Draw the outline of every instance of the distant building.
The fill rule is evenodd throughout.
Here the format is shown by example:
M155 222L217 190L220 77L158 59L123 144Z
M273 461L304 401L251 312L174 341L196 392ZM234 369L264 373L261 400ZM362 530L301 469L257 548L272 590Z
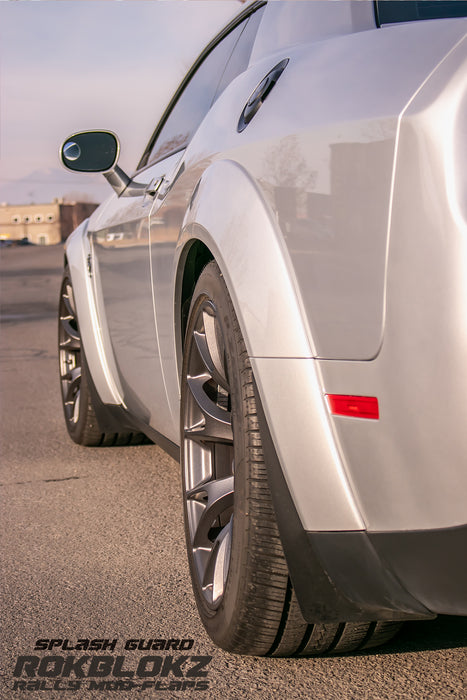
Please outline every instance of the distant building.
M65 240L70 233L86 218L93 212L98 205L85 202L63 202L63 200L55 199L49 204L32 204L18 205L0 204L0 239L15 241L26 238L32 243L40 245L47 245L59 243Z

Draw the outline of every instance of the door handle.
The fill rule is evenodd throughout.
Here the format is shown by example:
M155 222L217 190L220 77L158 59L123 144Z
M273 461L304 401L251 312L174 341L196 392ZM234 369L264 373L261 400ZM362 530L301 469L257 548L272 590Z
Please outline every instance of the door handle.
M183 162L179 162L175 171L170 173L167 178L166 175L155 178L147 185L144 193L144 197L149 197L153 198L157 197L157 199L162 200L166 195L171 187L184 171L185 167Z
M164 179L164 177L160 177L158 178L154 178L145 189L144 196L154 197L158 192Z
M171 181L170 181L164 177L163 177L157 191L157 197L158 199L162 199L165 197L169 190L171 185Z

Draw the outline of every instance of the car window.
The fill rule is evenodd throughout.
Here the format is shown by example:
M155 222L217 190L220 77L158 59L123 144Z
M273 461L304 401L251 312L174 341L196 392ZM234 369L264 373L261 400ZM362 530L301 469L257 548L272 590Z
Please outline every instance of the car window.
M244 71L248 66L254 42L261 18L264 10L264 5L250 17L245 26L237 42L219 83L214 100L214 102L235 77Z
M378 23L382 24L454 17L467 16L467 3L462 0L420 0L416 1L406 0L378 0L376 4L377 16Z
M189 80L160 128L156 132L154 145L148 156L143 157L139 167L159 161L185 147L215 100L232 80L247 67L257 29L262 11L261 9L244 20L211 49Z
M212 104L220 80L227 62L240 35L244 28L242 23L219 43L207 56L183 91L168 117L158 136L155 146L150 154L149 163L153 163L186 146L191 137Z

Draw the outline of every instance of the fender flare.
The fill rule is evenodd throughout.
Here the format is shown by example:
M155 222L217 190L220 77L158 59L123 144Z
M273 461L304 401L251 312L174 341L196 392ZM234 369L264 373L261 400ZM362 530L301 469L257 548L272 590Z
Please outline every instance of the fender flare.
M118 374L114 361L112 348L108 331L100 321L103 317L98 310L94 285L96 281L96 268L97 262L92 253L91 244L87 233L89 218L79 225L66 241L66 255L71 277L81 337L81 341L85 351L87 364L95 387L102 404L119 405L125 407L122 390L118 383ZM88 269L91 262L94 268Z
M185 260L192 244L200 240L211 252L225 279L241 329L272 438L287 485L302 525L306 531L357 531L365 528L354 497L348 470L338 444L325 403L322 381L314 355L311 334L306 322L288 254L278 226L261 193L246 171L234 161L214 161L203 174L195 189L185 217L176 253L175 301L180 302ZM180 307L175 316L182 317Z

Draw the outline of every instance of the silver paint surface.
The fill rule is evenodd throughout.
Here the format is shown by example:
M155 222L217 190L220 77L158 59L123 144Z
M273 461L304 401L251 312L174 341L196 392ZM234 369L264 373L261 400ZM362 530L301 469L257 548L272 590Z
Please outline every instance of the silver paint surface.
M236 78L212 107L185 151L138 174L139 182L165 175L169 183L154 200L110 198L89 220L95 263L92 290L86 277L85 260L90 243L83 228L70 239L68 249L83 336L91 372L103 401L126 404L134 414L178 444L181 281L187 252L194 241L204 242L216 259L230 291L283 471L304 527L313 531L423 529L455 526L467 521L466 421L467 355L466 143L467 97L466 20L444 20L404 24L376 29L366 3L271 3L266 9L249 68ZM378 396L380 421L330 417L323 401L326 393ZM290 60L282 76L248 127L238 134L237 121L249 97L267 73L284 57ZM305 33L304 14L315 22L316 34ZM280 13L285 20L272 35L268 29Z

